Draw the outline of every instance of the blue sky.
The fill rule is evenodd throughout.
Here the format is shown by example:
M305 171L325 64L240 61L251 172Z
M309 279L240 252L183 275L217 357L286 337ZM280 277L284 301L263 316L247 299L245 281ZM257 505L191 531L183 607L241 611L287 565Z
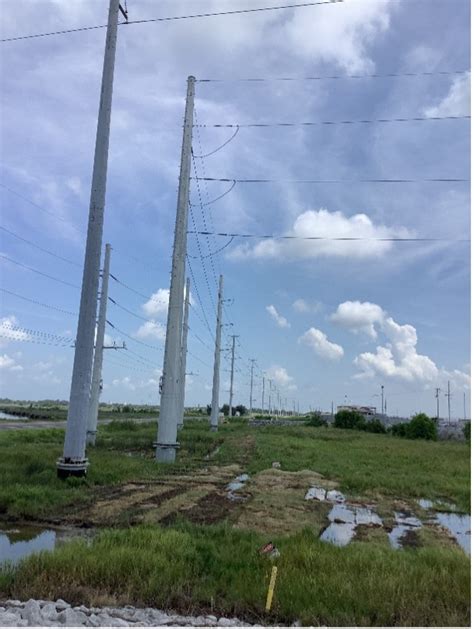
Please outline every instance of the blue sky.
M345 402L380 405L380 386L384 384L389 413L435 412L434 388L441 387L441 415L447 415L445 392L451 380L453 416L463 416L463 393L470 406L470 244L454 240L470 238L470 188L468 182L387 184L347 181L361 179L470 178L470 128L467 120L277 128L241 128L232 143L196 164L199 177L277 179L275 184L237 184L228 195L201 210L196 181L190 183L196 229L256 234L366 238L360 242L236 239L218 255L206 257L229 241L221 237L189 239L193 281L186 404L207 404L210 400L212 339L204 320L215 330L216 277L224 273L226 308L225 347L230 334L239 334L235 403L249 403L249 358L258 360L256 398L259 402L262 371L275 382L290 407L298 399L301 410ZM157 403L173 235L186 76L227 80L196 85L196 116L200 125L469 115L470 111L470 74L354 79L348 75L464 71L470 67L469 2L441 0L347 0L343 3L291 10L119 27L110 148L104 241L113 244L111 271L125 286L111 280L110 296L138 317L109 304L109 340L126 341L129 351L108 351L105 359L103 400ZM1 178L2 227L72 262L57 259L2 230L1 254L71 284L80 286L105 32L92 31L2 44ZM75 337L77 317L23 300L17 295L73 313L78 312L79 289L36 274L2 258L1 325L0 364L3 396L25 399L68 398L73 351L67 340ZM106 1L2 0L2 37L104 23L108 14ZM249 2L128 0L131 20L257 6ZM194 154L208 153L229 139L234 130L205 127L194 133ZM200 181L201 200L205 203L230 189L227 183ZM249 77L303 77L340 75L334 80L242 82L234 79ZM383 242L372 239L399 236L445 238L452 242ZM221 402L228 401L229 362L225 351L221 379ZM338 179L340 184L293 184L296 179Z

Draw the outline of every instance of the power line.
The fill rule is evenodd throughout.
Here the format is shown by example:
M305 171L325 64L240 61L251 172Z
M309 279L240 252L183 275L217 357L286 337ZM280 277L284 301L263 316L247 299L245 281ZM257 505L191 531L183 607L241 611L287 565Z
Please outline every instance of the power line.
M46 345L58 347L71 347L70 343L61 342L61 341L54 342L51 340L37 339L29 337L19 337L14 335L5 334L4 330L0 329L0 337L10 340L15 341L22 342L26 342L36 344Z
M107 319L107 324L113 329L133 342L146 347L156 350L163 351L163 348L161 347L144 342L135 338L112 323Z
M46 304L18 294L4 288L0 287L0 291L7 293L21 299L40 306L66 314L73 316L78 316L78 312L73 312L60 308Z
M371 178L352 179L347 180L335 179L318 179L296 180L274 179L236 179L232 178L202 177L194 178L190 178L205 181L230 182L243 183L276 183L299 184L336 184L359 183L388 183L393 184L418 183L422 182L427 183L450 183L469 182L470 178L423 178L411 179L407 178L393 179L383 178L379 179Z
M286 240L344 241L361 241L414 242L470 242L470 239L457 239L443 238L421 237L376 237L372 238L366 237L345 237L315 236L278 235L239 233L214 232L214 236L240 238L254 238L263 239ZM187 232L190 234L196 234L196 232ZM197 232L197 234L202 234L202 232Z
M195 290L198 300L204 319L205 325L210 335L213 342L214 342L214 337L211 330L209 323L197 285L194 273L189 256L187 255L186 257L189 269L194 290Z
M3 254L0 254L0 258L2 258L10 262L26 269L37 274L65 285L78 289L80 288L79 286L55 277L38 270L34 268L17 261L16 261L9 257Z
M453 115L449 116L433 116L427 117L423 116L413 117L384 118L374 119L346 120L330 120L299 122L285 122L253 123L209 124L194 125L195 127L199 126L202 128L264 128L287 127L313 126L328 125L342 125L365 124L392 123L419 122L455 120L471 120L471 115L462 115L458 116Z
M253 13L267 11L290 9L342 3L345 0L320 0L318 1L276 6L263 7L216 12L210 12L177 16L171 16L138 20L131 20L127 22L120 22L119 26L135 24L140 24L190 19ZM26 35L19 36L1 39L0 43L2 43L58 35L106 28L108 24L103 24L77 28L60 30L51 32Z
M119 284L125 288L148 301L153 301L159 303L168 304L168 300L164 300L151 297L135 289L121 281L117 277L110 273L109 275L111 279L112 279Z
M116 306L129 314L147 323L151 323L151 320L140 315L126 308L109 296L108 300Z
M284 82L305 81L333 80L356 79L370 79L393 78L411 78L427 76L440 76L461 75L471 71L469 68L462 70L433 71L421 72L403 72L349 75L327 75L299 77L285 77L231 78L220 78L198 79L195 82L204 83L244 82L265 82L280 81Z
M12 236L43 252L69 264L79 267L82 267L79 263L59 255L47 249L42 247L31 241L19 235L3 226L0 225L0 229Z
M11 188L0 182L0 187L5 189L12 194L25 201L34 207L45 213L58 219L66 223L75 230L83 236L83 231L81 230L75 225L68 220L58 214L51 212L35 202L21 194Z
M31 335L45 337L59 341L70 343L74 341L74 339L60 335L48 332L35 330L26 328L20 326L12 325L7 322L3 322L0 327L0 330L3 332L7 331L18 334L25 335Z

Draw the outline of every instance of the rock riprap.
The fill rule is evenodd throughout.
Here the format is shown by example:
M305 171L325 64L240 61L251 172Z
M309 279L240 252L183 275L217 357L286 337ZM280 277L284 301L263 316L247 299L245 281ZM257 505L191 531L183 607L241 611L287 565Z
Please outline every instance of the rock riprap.
M132 606L118 607L87 607L83 605L74 607L59 598L56 602L30 599L26 603L18 600L8 600L0 603L0 627L53 626L77 626L100 627L143 626L181 626L204 627L257 626L247 623L235 618L217 617L213 615L183 616L151 608L136 608Z

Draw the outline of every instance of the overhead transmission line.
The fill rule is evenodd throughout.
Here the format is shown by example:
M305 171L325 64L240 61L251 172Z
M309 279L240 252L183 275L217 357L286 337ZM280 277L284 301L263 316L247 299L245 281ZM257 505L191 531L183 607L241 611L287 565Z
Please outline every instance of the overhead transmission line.
M196 79L196 83L216 83L239 82L268 82L279 81L284 82L307 81L334 80L357 79L372 79L395 78L414 78L426 76L440 76L461 75L471 71L469 68L461 70L457 70L410 72L376 73L372 74L351 74L332 75L280 77L243 77L209 78Z
M58 259L74 266L81 267L81 265L77 262L64 257L53 252L48 249L44 248L12 231L1 225L0 226L0 230L5 232L21 241L22 241L33 247Z
M471 115L447 115L445 116L424 116L404 117L388 118L366 119L352 120L354 119L342 120L324 120L296 122L269 122L259 123L255 122L245 123L228 123L206 124L194 125L195 127L208 128L234 128L238 129L247 128L272 128L299 127L304 126L309 127L325 125L346 125L369 124L392 123L421 122L426 122L445 121L449 120L456 121L471 120ZM228 140L223 146L229 143L232 140ZM235 132L231 139L235 137Z
M349 179L303 179L297 180L264 178L256 179L246 179L215 177L198 177L199 180L223 182L250 183L278 183L301 184L337 184L360 183L383 183L394 184L417 183L448 183L469 182L470 178L450 178L446 177L440 178L398 178L394 179L386 178L371 178Z
M45 273L39 270L12 259L12 258L3 254L0 254L0 258L7 260L7 261L17 265L30 271L47 278L65 285L69 286L73 288L79 289L81 288L77 285Z
M214 232L215 236L252 239L254 238L261 239L288 240L302 240L325 241L360 241L415 242L470 242L470 239L459 239L431 237L375 237L325 236L314 236L282 235L259 234L241 233ZM194 232L187 232L193 235Z
M25 301L65 314L73 316L78 316L78 312L72 312L58 307L43 303L33 299L24 296L14 292L6 289L0 286L0 291L14 296Z
M127 25L174 21L179 20L193 19L253 13L271 11L309 7L323 5L327 5L343 3L345 0L321 0L317 1L275 6L258 7L245 9L238 9L225 11L201 13L153 18L137 20L131 20L119 22L119 26ZM94 30L106 28L108 24L101 24L76 28L66 29L56 31L26 35L22 35L13 37L0 39L0 43L3 43L38 38Z

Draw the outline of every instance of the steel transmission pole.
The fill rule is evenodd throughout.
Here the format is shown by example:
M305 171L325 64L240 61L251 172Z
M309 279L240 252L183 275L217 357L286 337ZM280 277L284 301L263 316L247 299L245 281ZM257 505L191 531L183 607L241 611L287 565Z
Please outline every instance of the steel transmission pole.
M91 381L97 306L106 187L111 111L119 8L119 0L110 0L100 100L93 169L86 245L78 323L63 455L57 462L57 475L61 478L71 476L83 476L87 473L88 462L85 451Z
M230 389L229 394L229 416L231 419L232 415L233 390L234 372L235 350L235 341L238 335L232 335L231 363Z
M220 275L219 280L219 284L217 310L216 324L215 347L214 362L213 383L211 409L211 415L210 419L211 431L218 431L219 403L220 373L221 338L222 324L221 320L222 316L223 290L223 276Z
M176 450L179 446L177 439L178 410L177 403L180 393L180 363L183 321L183 306L185 275L185 265L187 245L187 237L189 194L189 182L191 165L195 78L191 75L187 81L187 90L178 194L171 277L163 369L163 383L161 397L156 448L156 461L174 463L176 455Z
M188 277L186 284L186 289L182 335L180 362L180 393L177 410L178 425L178 429L182 427L184 423L184 406L185 396L186 374L187 350L187 344L189 312L190 292L190 281Z
M95 445L96 439L98 415L99 401L101 391L103 355L107 305L108 299L108 287L110 267L110 258L111 248L110 244L106 244L105 249L104 265L102 275L102 285L100 298L99 311L95 344L94 358L91 387L88 414L87 435L86 442L90 445Z

